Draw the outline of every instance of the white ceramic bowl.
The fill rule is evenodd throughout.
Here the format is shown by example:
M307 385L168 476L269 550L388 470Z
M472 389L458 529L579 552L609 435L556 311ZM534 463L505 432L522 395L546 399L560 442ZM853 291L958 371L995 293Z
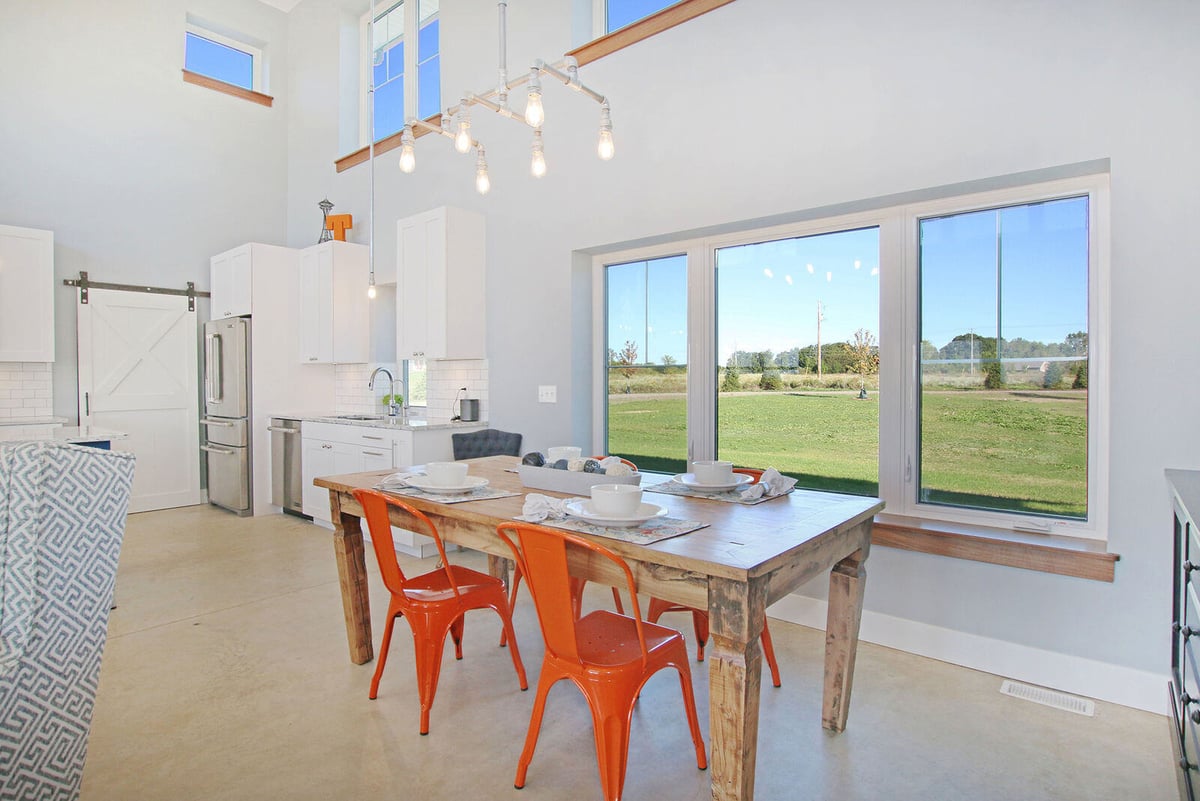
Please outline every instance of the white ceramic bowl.
M623 517L632 515L639 509L642 499L642 489L638 486L626 484L598 484L591 487L591 506L594 513L601 516Z
M469 467L466 463L458 462L428 462L426 466L426 474L432 484L443 487L462 486L467 478Z
M693 462L692 471L698 483L711 485L728 484L733 482L732 462L726 461L701 460Z
M547 462L551 464L561 459L565 459L569 460L580 458L583 450L579 447L569 446L555 446L547 449L546 456Z

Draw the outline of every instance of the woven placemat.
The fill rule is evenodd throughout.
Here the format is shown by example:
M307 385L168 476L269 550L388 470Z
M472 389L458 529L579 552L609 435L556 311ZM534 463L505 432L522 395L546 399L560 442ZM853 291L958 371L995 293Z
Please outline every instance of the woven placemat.
M564 518L549 518L539 523L543 525L591 535L600 536L634 544L645 545L678 536L707 527L708 523L668 517L655 518L637 526L623 527L607 527L587 522L578 518L568 517Z
M740 496L743 490L737 489L706 491L691 487L672 479L661 483L644 487L643 491L713 500L744 505L754 505L790 494L792 490L776 495L767 495L754 499L745 499Z

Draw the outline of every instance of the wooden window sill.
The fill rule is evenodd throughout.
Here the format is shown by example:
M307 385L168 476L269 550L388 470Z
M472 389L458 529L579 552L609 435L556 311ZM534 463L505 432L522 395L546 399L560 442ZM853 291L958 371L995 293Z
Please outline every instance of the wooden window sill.
M265 94L249 90L184 69L182 70L184 82L207 88L216 91L253 102L268 107L273 107L273 97Z
M570 51L565 55L574 56L580 66L590 63L734 1L730 0L682 0L645 18ZM370 157L370 146L365 146L335 161L336 172L340 172L367 161ZM376 142L374 148L375 157L399 147L401 133L397 132ZM441 114L428 118L428 123L441 127ZM416 128L414 138L432 132Z
M1115 564L1121 556L1107 551L1105 542L1057 535L1029 534L992 529L974 529L915 521L898 522L892 519L874 522L872 541L874 545L1008 566L1111 583L1115 577Z

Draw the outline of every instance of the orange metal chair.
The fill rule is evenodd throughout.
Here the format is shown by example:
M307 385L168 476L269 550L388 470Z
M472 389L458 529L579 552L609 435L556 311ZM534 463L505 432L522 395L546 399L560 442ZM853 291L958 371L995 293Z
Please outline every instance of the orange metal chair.
M586 581L572 579L572 591L572 607L577 618L581 612L583 591ZM518 591L522 578L522 571L518 563L513 572L509 602L510 608L515 609ZM624 610L618 589L613 586L612 591L615 608L618 613L624 614ZM617 457L623 463L636 472L638 468L634 463L622 457ZM501 634L500 645L504 646L506 642L505 633ZM603 456L588 457L598 461L609 457Z
M522 789L537 742L549 690L559 679L570 679L583 692L592 713L599 772L606 801L620 800L626 771L632 710L643 684L657 671L671 666L679 672L685 710L700 770L707 767L705 748L699 727L685 642L678 631L642 621L634 580L628 565L613 551L567 532L516 522L500 524L498 534L509 545L530 586L546 647L525 746L518 763L514 786ZM633 607L633 618L599 609L579 619L572 608L577 591L568 572L567 556L568 546L584 549L615 563L624 574ZM520 543L520 548L508 534L512 533Z
M669 612L691 612L694 630L697 640L697 661L704 661L704 650L709 634L707 612L696 608L671 603L651 597L647 614L647 620L653 623L657 623L662 614ZM773 686L781 687L781 679L767 622L765 620L761 636L761 644L764 656L771 673ZM757 483L763 474L762 470L751 468L736 468L732 469L735 474L745 474L753 477L752 483Z
M526 691L528 684L512 627L511 614L502 580L449 562L442 541L434 525L425 514L394 497L373 490L359 489L353 493L363 508L384 583L391 595L377 667L370 685L369 698L375 699L388 654L396 618L403 614L412 629L420 703L420 734L428 734L430 711L437 688L446 635L450 633L454 642L456 659L461 659L465 612L489 607L500 615L521 689ZM397 561L388 512L388 505L402 509L421 525L409 527L429 535L435 542L443 567L415 577L405 577Z

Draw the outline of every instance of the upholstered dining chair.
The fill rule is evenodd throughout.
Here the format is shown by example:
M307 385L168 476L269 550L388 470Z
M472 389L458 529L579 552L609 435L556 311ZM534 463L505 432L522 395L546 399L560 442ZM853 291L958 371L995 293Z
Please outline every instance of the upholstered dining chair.
M465 612L490 607L500 616L521 690L528 689L526 675L518 650L503 582L499 579L449 562L440 536L431 520L420 511L396 498L374 490L358 489L353 493L364 510L383 581L391 596L377 666L370 685L369 698L375 699L388 654L396 618L404 615L412 629L420 703L420 734L428 734L430 710L436 693L446 635L453 637L456 659L461 659ZM425 534L434 540L440 557L440 567L428 573L412 577L405 576L397 561L388 506L400 508L413 519L404 527Z
M690 612L693 620L693 627L697 640L697 661L704 661L704 651L708 636L708 615L706 611L687 606L675 604L653 597L650 599L646 618L649 622L657 623L662 614L669 612ZM761 638L761 644L764 656L771 673L773 686L781 687L781 678L767 622L765 618ZM733 473L749 475L753 480L749 483L757 483L763 474L763 470L752 468L734 468Z
M525 745L519 760L514 785L522 789L535 749L550 688L561 679L569 679L582 691L592 713L597 760L605 801L620 800L626 771L631 720L635 703L645 682L656 672L669 667L678 671L687 720L699 770L707 767L705 748L699 726L686 647L679 631L642 621L634 578L627 563L613 551L569 532L516 522L500 524L498 534L508 544L530 587L546 647ZM624 578L633 609L632 617L598 609L580 618L572 608L575 590L566 560L569 547L589 551L597 558L612 561Z
M459 460L496 455L519 455L523 434L507 432L489 428L475 432L457 433L451 435L454 459Z

